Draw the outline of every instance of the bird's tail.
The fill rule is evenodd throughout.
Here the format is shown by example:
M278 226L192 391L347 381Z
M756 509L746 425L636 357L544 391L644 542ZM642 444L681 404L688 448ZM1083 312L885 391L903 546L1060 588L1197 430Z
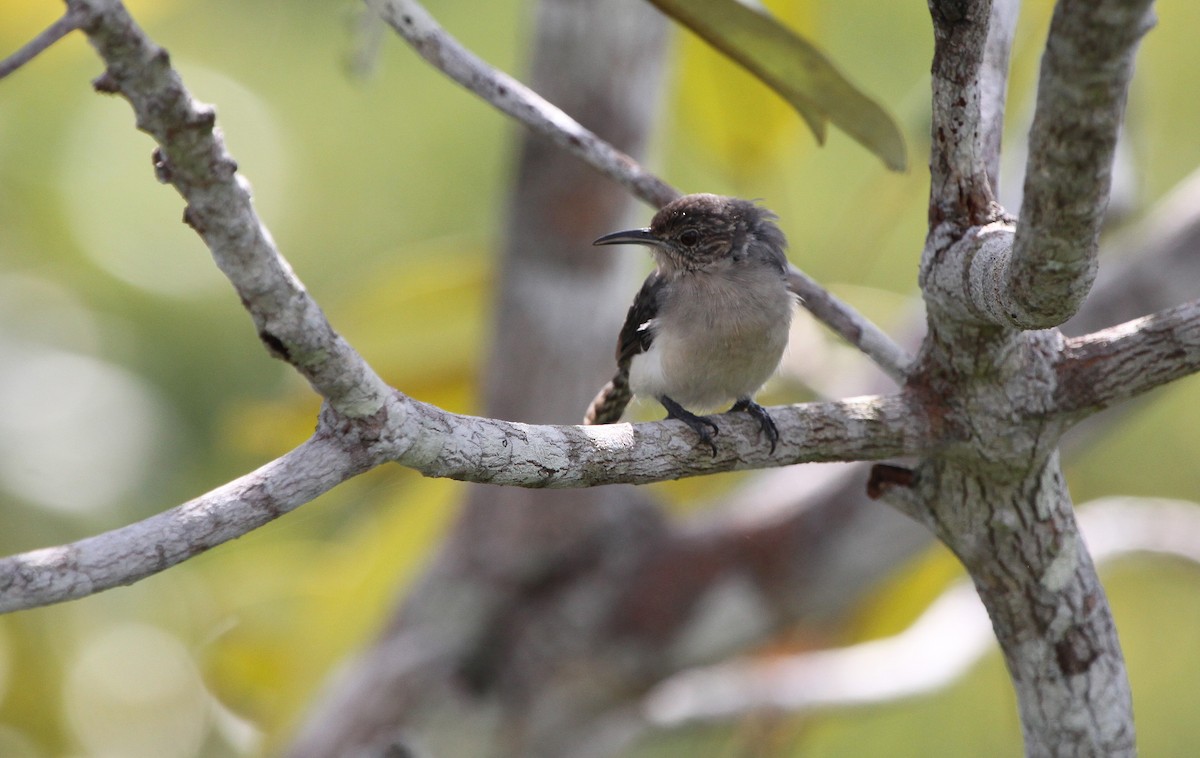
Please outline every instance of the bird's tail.
M616 374L613 379L604 386L592 401L585 414L583 423L587 425L608 424L617 423L621 417L632 396L628 381L628 372L622 371Z

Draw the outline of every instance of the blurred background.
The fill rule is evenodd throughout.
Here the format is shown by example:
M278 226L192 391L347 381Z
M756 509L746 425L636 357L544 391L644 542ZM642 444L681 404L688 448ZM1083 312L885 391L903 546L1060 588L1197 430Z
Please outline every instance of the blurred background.
M255 468L303 441L314 427L318 399L288 366L267 357L235 295L182 218L182 200L152 177L150 138L136 131L126 102L94 93L89 83L103 68L83 37L76 33L0 84L0 551L7 554L75 540L162 511ZM370 72L355 69L365 44L358 3L239 0L130 0L127 7L171 57L195 97L217 107L219 125L280 248L337 328L392 385L421 400L461 413L477 413L489 339L491 297L520 129L430 68L389 32L383 32ZM360 477L263 529L138 584L68 604L0 616L0 756L255 756L280 750L323 682L346 656L367 643L446 533L465 488L391 466ZM915 275L925 230L931 29L924 2L820 1L767 3L826 52L856 84L886 105L909 139L910 170L896 175L837 130L822 149L784 103L689 35L675 33L649 165L678 188L758 197L781 216L794 262L897 336L920 324ZM964 677L931 696L868 707L756 718L653 735L631 748L637 755L1012 756L1020 750L1019 724L1002 660L994 648ZM1200 568L1180 561L1133 556L1102 569L1130 667L1141 748L1146 755L1186 755L1200 738L1193 705L1200 696ZM1195 95L1200 7L1188 0L1160 0L1159 25L1144 41L1130 101L1113 225L1136 224L1200 164L1200 100ZM1200 384L1193 378L1155 392L1068 459L1068 476L1076 503L1111 494L1200 499ZM932 547L840 620L825 643L846 645L897 633L962 573L947 552ZM763 399L783 403L862 392L872 369L801 315L786 372ZM533 7L521 2L458 3L438 0L427 7L467 48L522 79L527 69ZM1008 110L1010 152L1020 150L1052 3L1025 3L1014 46ZM63 11L60 3L0 0L0 55L15 50ZM743 478L729 475L643 488L681 514ZM627 287L630 298L650 262L639 257ZM640 208L631 223L644 224L652 209Z

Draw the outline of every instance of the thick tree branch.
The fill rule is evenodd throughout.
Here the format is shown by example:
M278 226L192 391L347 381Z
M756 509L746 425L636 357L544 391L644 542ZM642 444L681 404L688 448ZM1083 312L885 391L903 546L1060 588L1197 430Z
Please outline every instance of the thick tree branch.
M1090 414L1178 379L1200 371L1200 299L1091 334L1066 341L1061 362L1058 367L1058 398L1062 412L1074 415Z
M1113 158L1138 42L1153 24L1152 0L1060 0L1056 7L1042 64L1036 110L1030 136L1023 205L1004 294L1010 322L1023 328L1042 328L1059 325L1076 312L1095 279L1097 239L1108 198Z
M40 53L71 32L81 28L84 19L82 15L75 10L69 8L66 14L54 22L29 42L9 56L0 61L0 81L30 61Z
M1108 191L1107 176L1140 26L1146 3L1134 12L1114 0L1098 3L1060 0L1044 63L1023 213L1019 231L993 199L980 143L986 134L979 115L986 44L994 19L988 2L934 2L930 4L935 27L934 114L930 224L920 275L930 329L909 381L909 390L928 399L930 416L938 418L939 438L915 467L910 484L876 481L879 493L927 525L962 561L987 609L1017 692L1026 749L1028 755L1088 754L1131 755L1135 747L1131 700L1123 658L1107 602L1088 553L1079 538L1056 449L1070 418L1056 417L1062 338L1054 331L1021 331L1057 324L1075 311L1092 278L1071 270L1073 260L1094 267L1095 236ZM1113 32L1113 39L1089 39L1103 28ZM1057 225L1067 196L1076 203ZM1042 322L1057 307L1062 318Z
M1001 289L995 282L1005 269L1011 249L1011 229L1004 240L1002 233L1010 221L996 201L1009 53L1017 13L1013 0L930 0L934 30L935 49L932 73L932 125L930 167L929 229L918 278L929 309L944 312L956 321L972 323L1004 323L1006 315L992 313L991 301Z
M837 401L770 408L781 437L773 456L759 438L757 422L744 413L730 413L710 417L719 424L718 451L714 457L695 441L681 421L593 426L540 426L452 414L397 394L407 421L394 426L385 420L380 439L393 440L388 458L430 476L512 486L566 488L622 483L642 484L722 471L741 470L822 461L875 460L917 454L928 441L923 422L904 395L866 397Z
M917 493L930 507L925 521L965 565L991 619L1016 691L1026 752L1030 756L1071 755L1133 756L1136 752L1130 688L1109 604L1089 553L1080 535L1052 435L1040 435L1026 430L1034 449L1027 451L1024 466L1016 456L1002 464L1003 474L994 467L1001 453L991 446L983 452L987 462L955 460L953 454L924 460L917 470Z

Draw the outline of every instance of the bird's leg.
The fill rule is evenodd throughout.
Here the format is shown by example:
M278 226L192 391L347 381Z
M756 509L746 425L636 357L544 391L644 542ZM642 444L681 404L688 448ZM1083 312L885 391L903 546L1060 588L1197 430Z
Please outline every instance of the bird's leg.
M766 409L759 405L749 398L741 398L732 406L731 411L745 411L759 421L762 432L767 436L771 446L771 455L775 450L779 435L776 425Z
M660 402L668 411L668 418L680 420L697 433L701 442L709 445L714 458L717 453L717 449L712 437L718 433L718 426L711 420L694 414L688 411L668 396L663 395L658 398Z

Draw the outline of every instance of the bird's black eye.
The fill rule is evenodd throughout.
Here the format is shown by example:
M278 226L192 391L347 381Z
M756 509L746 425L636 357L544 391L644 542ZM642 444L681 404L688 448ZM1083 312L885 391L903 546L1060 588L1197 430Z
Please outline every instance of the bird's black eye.
M700 235L696 230L686 230L679 236L679 241L683 246L692 247L698 243Z

